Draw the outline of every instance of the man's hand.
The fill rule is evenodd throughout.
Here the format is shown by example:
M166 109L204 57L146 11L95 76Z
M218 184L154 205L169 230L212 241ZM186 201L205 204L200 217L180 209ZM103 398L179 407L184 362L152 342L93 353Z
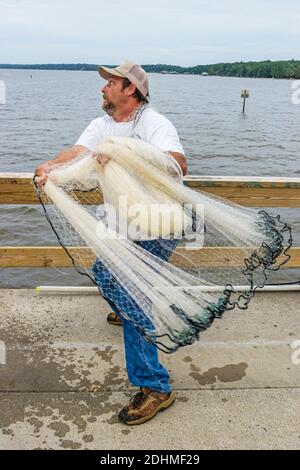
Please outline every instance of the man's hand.
M176 152L168 151L167 153L173 157L177 161L181 168L184 177L187 173L187 166L186 159L184 155L178 152Z
M40 187L41 188L46 182L48 178L48 175L50 171L52 168L50 164L51 163L45 162L37 167L35 171L35 181L39 188Z
M97 160L101 167L104 168L107 163L108 163L109 159L109 157L107 155L94 153L92 156L93 158L97 158Z

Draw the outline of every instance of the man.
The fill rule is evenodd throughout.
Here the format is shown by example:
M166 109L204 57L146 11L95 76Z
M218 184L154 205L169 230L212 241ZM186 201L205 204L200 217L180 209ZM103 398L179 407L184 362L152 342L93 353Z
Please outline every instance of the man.
M170 154L179 164L184 176L187 170L184 152L176 130L172 123L160 114L148 107L149 89L147 74L142 67L126 59L121 65L115 68L99 67L99 75L107 81L102 89L104 116L93 120L83 132L74 146L61 152L52 160L44 163L36 169L36 181L41 186L46 182L48 173L55 167L73 159L81 153L87 150L94 151L97 145L102 139L110 136L131 137L143 140ZM120 412L119 417L121 421L127 424L140 424L147 421L156 415L158 411L168 408L173 403L175 398L170 386L168 371L159 363L157 348L143 338L132 323L121 316L120 312L126 313L126 309L130 309L131 315L141 313L141 309L117 282L101 262L97 259L93 267L93 273L101 293L111 306L113 310L108 316L107 321L112 324L123 326L123 330L127 370L129 379L134 385L139 386L140 390ZM135 243L162 259L167 260L177 244L177 240L142 240ZM100 164L104 166L108 160L106 156L102 155L97 157Z

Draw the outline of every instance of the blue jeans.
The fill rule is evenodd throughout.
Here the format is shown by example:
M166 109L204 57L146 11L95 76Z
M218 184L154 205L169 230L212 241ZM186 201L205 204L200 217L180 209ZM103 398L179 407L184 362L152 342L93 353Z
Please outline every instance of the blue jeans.
M169 383L170 376L166 368L160 364L158 357L158 351L155 345L148 342L137 330L132 321L126 319L119 313L123 311L132 319L137 321L143 313L135 301L131 298L127 292L116 280L98 258L94 263L92 271L96 282L102 295L117 315L122 318L126 363L127 370L129 381L134 385L140 387L147 387L158 392L167 393L171 392L171 387ZM163 260L167 260L170 256L178 243L178 240L161 240L149 240L137 241L135 243Z

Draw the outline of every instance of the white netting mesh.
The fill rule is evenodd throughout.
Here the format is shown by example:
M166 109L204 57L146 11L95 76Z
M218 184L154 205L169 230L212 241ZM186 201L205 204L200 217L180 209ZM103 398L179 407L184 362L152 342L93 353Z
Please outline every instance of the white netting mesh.
M266 212L242 207L219 198L193 190L183 185L179 166L173 158L146 143L128 138L109 138L98 145L97 154L108 156L108 163L102 168L94 156L87 154L52 172L45 186L45 192L54 204L47 209L47 215L58 235L63 246L68 247L76 266L93 277L105 298L117 308L120 313L135 324L139 331L165 351L172 351L183 345L192 343L201 331L205 329L226 310L235 307L246 308L257 287L265 284L269 269L276 270L286 258L277 259L291 244L289 228L276 217L272 217ZM201 247L215 246L226 245L223 249L217 249L212 262L206 261L202 267L192 260L189 252L201 254ZM94 196L101 188L105 205L102 211L95 205L87 205L91 189L95 189ZM84 245L88 246L97 258L91 269L91 259L83 254L79 247ZM248 286L242 293L233 288L233 284ZM173 263L166 261L173 255ZM181 244L185 247L179 254Z

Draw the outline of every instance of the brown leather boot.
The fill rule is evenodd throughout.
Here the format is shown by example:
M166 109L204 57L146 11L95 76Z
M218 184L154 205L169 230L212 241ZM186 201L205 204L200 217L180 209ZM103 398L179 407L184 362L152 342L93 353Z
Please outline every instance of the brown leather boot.
M116 313L112 312L107 316L107 322L110 324L117 326L122 326L122 322L121 318L116 315Z
M128 425L136 425L141 424L151 419L160 411L167 409L174 401L175 397L173 392L167 393L160 393L145 387L142 387L140 392L139 392L131 398L129 404L123 407L119 413L119 419L124 423Z

